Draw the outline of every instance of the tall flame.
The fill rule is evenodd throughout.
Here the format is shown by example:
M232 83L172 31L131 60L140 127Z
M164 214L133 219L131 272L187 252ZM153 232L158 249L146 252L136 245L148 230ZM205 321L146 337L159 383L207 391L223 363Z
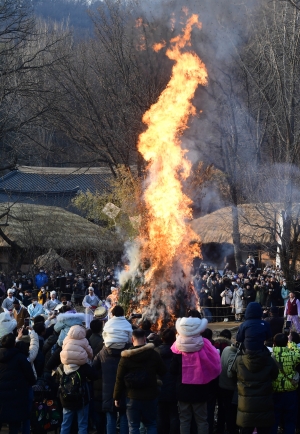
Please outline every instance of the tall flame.
M181 148L180 137L185 129L190 115L194 115L196 111L191 101L199 84L203 85L207 84L207 71L205 66L198 56L185 48L191 45L191 34L193 26L201 27L197 15L192 15L188 20L182 34L172 39L166 53L169 58L175 61L172 71L172 76L166 88L161 94L158 100L143 116L143 121L148 127L146 131L139 136L138 149L148 163L147 170L146 188L144 197L147 210L146 230L141 240L142 250L142 256L151 260L151 271L148 275L148 280L154 279L158 272L166 279L172 279L172 270L176 261L180 263L182 270L191 261L194 255L189 246L191 241L198 238L187 223L192 217L191 205L192 201L183 193L182 183L190 174L191 164L186 157L186 151ZM157 51L166 44L163 42L152 47Z

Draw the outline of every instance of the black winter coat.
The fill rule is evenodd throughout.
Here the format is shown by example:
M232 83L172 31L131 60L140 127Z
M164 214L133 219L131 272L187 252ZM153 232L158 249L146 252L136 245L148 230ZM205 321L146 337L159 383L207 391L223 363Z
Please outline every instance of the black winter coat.
M112 412L117 410L114 404L113 394L117 371L119 362L121 358L121 353L124 349L118 349L108 348L104 346L94 359L93 365L96 369L101 377L102 378L94 383L94 397L95 401L101 402L102 406L102 411L107 411ZM120 407L126 409L126 394L124 393L120 403Z
M97 333L92 333L92 334L88 340L89 340L89 343L93 351L93 356L95 357L101 350L103 346L103 336Z
M6 349L1 347L0 352L0 422L13 422L25 420L29 418L29 387L35 384L35 377L30 363L27 359L25 355L16 348Z
M176 377L170 371L170 369L173 357L173 353L171 350L171 344L164 343L155 349L160 355L164 363L167 370L166 374L160 378L162 382L162 385L158 400L168 402L176 402Z
M160 356L154 349L154 345L150 343L145 345L133 347L127 350L123 350L121 354L121 359L119 363L114 391L114 399L119 401L123 395L123 394L126 389L126 379L129 376L139 375L143 371L147 376L147 380L143 379L147 384L142 387L127 387L127 397L131 399L142 400L151 400L157 398L159 393L157 381L157 375L161 376L166 373L166 368ZM133 384L131 380L130 384Z
M238 402L237 425L241 427L261 427L272 426L275 420L274 414L272 388L272 381L276 379L278 375L278 368L269 351L265 347L263 351L255 352L238 356L235 363L232 368L233 375L236 372L238 391Z
M214 386L212 382L205 384L182 384L182 354L173 354L173 357L170 369L170 371L176 378L176 397L178 401L188 402L192 403L201 402L206 402L214 390Z

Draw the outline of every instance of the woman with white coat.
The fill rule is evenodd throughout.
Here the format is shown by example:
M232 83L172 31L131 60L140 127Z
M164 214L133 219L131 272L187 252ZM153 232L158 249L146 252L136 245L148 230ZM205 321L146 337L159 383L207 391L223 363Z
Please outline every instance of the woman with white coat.
M231 289L227 287L225 287L225 290L220 294L222 298L222 308L224 316L224 320L225 322L229 320L230 311L231 301L233 295Z
M233 283L234 288L232 300L232 304L231 304L233 311L235 314L235 322L240 322L242 317L242 313L244 312L243 303L243 289L239 287L237 283Z

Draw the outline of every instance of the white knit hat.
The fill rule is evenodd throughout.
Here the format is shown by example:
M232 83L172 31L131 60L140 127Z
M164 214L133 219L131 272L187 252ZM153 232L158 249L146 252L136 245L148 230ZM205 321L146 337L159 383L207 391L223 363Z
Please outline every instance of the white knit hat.
M9 293L13 294L14 292L15 291L11 288L7 290L7 294L11 294Z
M52 295L56 295L56 291L51 291L50 293L50 297Z
M188 337L193 336L195 336L201 334L207 327L208 322L206 318L200 319L201 318L188 317L190 318L183 317L185 318L178 318L176 322L176 329L179 335Z

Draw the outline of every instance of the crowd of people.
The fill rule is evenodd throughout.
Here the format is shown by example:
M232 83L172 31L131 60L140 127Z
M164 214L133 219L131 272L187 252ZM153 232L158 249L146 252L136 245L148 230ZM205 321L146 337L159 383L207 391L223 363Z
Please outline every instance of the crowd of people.
M88 274L80 266L77 272L49 271L42 269L33 277L17 274L8 278L2 276L1 288L3 292L0 322L0 426L8 425L9 433L37 434L48 431L68 433L127 434L226 434L249 433L276 434L280 428L285 434L295 434L297 427L300 363L299 304L295 292L287 290L281 271L274 267L266 267L260 275L254 264L245 264L245 269L236 275L226 268L222 276L213 267L199 266L192 279L199 298L201 309L191 309L171 327L158 331L148 318L127 319L124 311L112 294L117 290L119 264L100 275L94 262ZM225 309L235 309L236 321L241 321L235 340L228 329L222 330L216 339L208 325L208 320L221 320L225 313L208 316L206 309L221 309L224 298ZM80 283L80 301L73 296ZM65 278L63 291L56 279ZM249 290L255 291L255 298L247 299ZM285 287L288 292L285 301L282 291ZM218 292L221 301L213 298ZM241 297L240 306L236 298Z
M249 255L246 263L241 265L236 273L230 270L227 263L222 273L218 271L216 268L202 264L195 271L192 281L199 297L199 302L202 312L209 322L227 321L234 320L238 323L242 321L248 304L255 301L263 307L265 316L277 312L281 316L291 316L290 320L293 322L297 332L300 332L300 324L298 318L298 310L299 303L297 299L300 294L300 276L296 275L293 284L293 288L289 288L286 280L281 269L275 266L267 266L262 270L257 268L253 256ZM293 315L287 311L287 304L290 299L291 289L292 291L292 299L295 299L293 310Z

